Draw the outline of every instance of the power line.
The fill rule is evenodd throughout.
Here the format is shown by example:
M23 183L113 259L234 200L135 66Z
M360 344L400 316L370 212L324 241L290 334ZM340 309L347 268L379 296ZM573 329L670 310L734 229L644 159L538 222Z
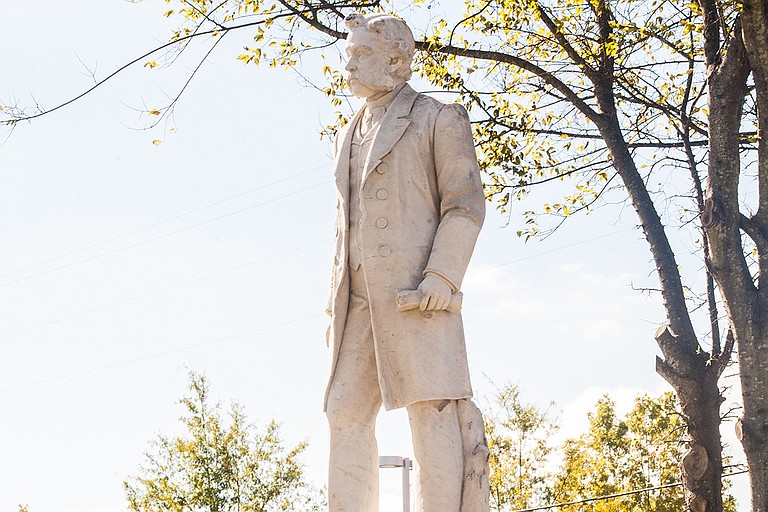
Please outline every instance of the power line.
M562 507L582 504L596 501L600 501L610 499L658 490L682 486L683 482L677 482L669 484L618 493L596 497L561 503L539 507L529 508L516 510L512 512L533 512L547 510ZM741 474L748 473L748 470L742 470L725 475L721 475L725 478Z
M329 241L331 239L325 239L255 260L219 271L138 295L59 318L44 322L6 333L0 334L0 338L5 338L68 320L127 303L170 290L240 269L278 257L283 256ZM515 263L543 256L582 244L623 233L634 228L629 228L602 235L578 242L514 260L472 272L474 274L491 270Z
M66 379L109 369L145 361L193 349L263 332L265 331L287 326L311 319L320 317L325 315L322 313L318 313L284 322L239 333L173 349L155 353L133 359L120 361L115 363L71 373L52 377L17 385L0 388L0 393L32 386Z
M263 261L295 252L316 245L327 242L329 238L320 241L223 270L156 290L84 311L71 315L0 335L0 339L41 327L61 322L73 318L126 303L202 280L246 267ZM316 314L283 323L242 333L150 355L95 368L20 385L4 388L0 388L0 392L58 380L124 365L143 361L170 354L267 330L322 316L322 314ZM491 267L473 272L477 273L497 268L514 263L538 257L579 245L625 232L633 228L618 231L602 235L540 253L510 261ZM207 221L198 225L205 224L261 205L265 202ZM167 236L198 226L194 225L165 235ZM325 182L294 193L301 192L328 183ZM293 194L289 194L269 201L275 201ZM154 240L150 239L140 243L144 243ZM547 508L529 510L546 510ZM630 492L645 492L643 490ZM525 510L516 512L529 512ZM122 249L133 247L129 246Z
M155 290L83 311L6 333L0 334L0 338L5 338L68 320L127 303L170 290L240 269L278 257L287 255L331 240L325 239L302 246L222 270ZM471 274L483 272L511 264L539 257L575 246L622 233L632 229L629 228L602 235L578 242L500 264L472 272Z
M301 172L248 190L240 193L181 213L173 216L133 230L91 244L17 269L0 275L0 279L73 255L129 236L173 221L212 207L225 203L263 189L279 184L315 171L329 164L323 164L321 165Z
M185 281L130 297L63 317L44 322L6 333L0 334L0 338L4 338L9 337L42 327L51 325L99 311L127 303L160 293L184 286L227 273L245 268L252 265L280 257L328 242L330 238L318 241L265 257L250 261L249 262Z
M0 288L47 274L116 253L120 252L180 233L230 217L276 201L314 189L318 188L331 182L333 180L328 180L318 184L302 189L234 211L205 221L141 241L85 258L63 265L13 280L0 283Z
M627 228L580 241L524 257L498 264L493 266L475 270L468 274L472 275L500 268L501 267L517 263L536 258L584 244L630 231L636 228L632 227Z

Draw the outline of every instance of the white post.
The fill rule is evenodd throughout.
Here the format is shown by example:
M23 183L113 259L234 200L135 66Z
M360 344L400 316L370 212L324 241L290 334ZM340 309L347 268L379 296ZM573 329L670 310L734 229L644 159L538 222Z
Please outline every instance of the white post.
M402 481L403 503L403 512L410 512L410 480L409 473L412 468L412 462L410 459L398 456L379 456L379 468L402 468Z

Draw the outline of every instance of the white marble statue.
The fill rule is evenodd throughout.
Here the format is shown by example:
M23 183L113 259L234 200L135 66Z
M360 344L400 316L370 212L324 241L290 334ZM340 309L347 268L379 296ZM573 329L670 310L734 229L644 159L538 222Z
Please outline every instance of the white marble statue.
M328 494L330 512L376 512L378 508L378 456L374 427L382 403L387 410L406 407L411 425L417 474L416 510L420 512L488 512L487 459L482 416L469 399L472 395L460 309L460 287L484 218L484 198L468 116L461 104L444 103L416 92L408 84L415 44L408 25L392 15L356 13L346 17L349 90L366 103L337 136L335 147L335 174L337 189L336 250L328 312L332 316L328 337L333 356L325 404L331 438Z

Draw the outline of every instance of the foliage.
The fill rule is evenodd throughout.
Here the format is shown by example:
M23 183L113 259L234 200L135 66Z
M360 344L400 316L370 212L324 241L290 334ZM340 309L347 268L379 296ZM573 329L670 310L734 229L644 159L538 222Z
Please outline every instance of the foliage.
M325 506L322 496L305 481L299 457L305 448L306 442L287 450L280 436L279 426L273 421L261 433L248 423L240 405L232 404L227 422L221 416L219 404L210 405L208 394L209 387L205 376L190 372L189 395L179 400L187 412L180 419L186 430L186 436L169 437L160 434L146 453L140 476L133 477L124 483L129 509L136 512L185 511L231 512L299 512L318 511Z
M476 136L481 148L481 164L490 179L489 191L505 209L512 198L521 199L534 184L571 177L575 186L560 200L526 213L528 223L519 231L525 238L538 234L540 213L562 219L579 211L587 211L597 204L600 196L617 181L618 174L610 146L606 142L599 121L607 108L613 108L625 143L646 177L655 171L658 177L645 181L650 191L660 193L670 174L681 169L688 175L689 159L686 150L694 150L693 159L700 162L704 154L697 150L706 139L705 72L697 62L701 60L701 25L694 23L697 15L690 2L677 0L604 2L559 1L499 2L474 1L467 5L466 22L457 28L448 27L429 38L436 47L453 42L482 53L491 48L516 57L505 62L474 60L469 65L462 55L449 54L423 60L425 73L440 85L457 91L476 116ZM673 219L680 223L689 222L697 210L693 192L670 204ZM734 9L726 9L726 14L732 21ZM600 97L611 94L611 101Z
M640 395L635 398L633 408L623 418L617 413L615 401L608 395L603 396L587 414L589 425L587 431L555 447L552 440L558 429L557 423L548 417L548 412L521 400L520 391L516 386L506 385L498 391L492 413L486 421L491 458L491 476L490 480L492 509L503 512L570 502L667 485L668 488L557 508L564 512L588 511L599 512L677 512L685 509L683 490L679 484L681 477L680 460L685 449L685 424L678 411L679 405L674 394L669 391L658 396ZM736 511L734 497L726 495L724 511Z
M520 234L528 238L539 233L540 214L561 219L597 205L599 196L616 183L612 157L596 122L602 113L594 84L608 75L624 138L646 172L660 171L663 177L649 182L649 186L666 184L670 171L681 168L688 173L692 160L701 165L707 138L706 73L701 64L703 56L703 28L699 4L681 0L626 0L621 2L554 0L515 2L507 0L473 0L465 2L464 12L453 9L457 24L437 15L419 29L415 67L420 75L438 89L451 92L472 111L481 164L486 177L487 193L504 210L512 199L524 197L533 185L572 177L575 187L560 199L528 212ZM301 73L301 60L306 51L322 50L323 92L339 110L325 133L331 134L346 122L349 109L344 109L345 82L336 60L327 56L324 49L344 34L343 14L353 9L391 11L414 19L442 7L433 3L355 0L324 2L241 0L166 0L170 8L165 15L181 20L170 40L183 42L200 33L215 40L240 27L253 30L253 42L236 58L244 63L287 68ZM683 224L698 212L693 193L674 205L672 218ZM749 102L746 111L744 145L754 143L754 102ZM732 23L738 11L734 1L719 2L724 27Z
M563 451L564 459L562 471L553 486L552 495L559 501L568 502L595 496L614 494L630 490L661 486L679 482L681 476L679 462L682 456L682 440L685 424L675 411L676 401L672 393L665 393L657 399L644 395L636 398L634 407L623 420L617 417L614 401L607 396L600 399L588 417L590 424L588 431L577 438L566 440ZM590 505L581 505L570 510L593 510L598 512L611 510L672 512L686 509L681 487L673 487L663 490L632 495Z
M553 450L550 444L552 435L557 431L558 427L548 416L548 412L522 401L519 388L512 385L506 385L499 389L495 398L495 407L486 419L486 431L490 453L490 492L492 509L500 511L522 509L542 504L541 499L546 495L547 481L551 476L546 468Z

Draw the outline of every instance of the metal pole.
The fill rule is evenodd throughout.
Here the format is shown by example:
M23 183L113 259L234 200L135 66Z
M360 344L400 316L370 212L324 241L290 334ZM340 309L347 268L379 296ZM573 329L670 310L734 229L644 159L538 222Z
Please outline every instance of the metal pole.
M410 512L411 509L410 504L410 482L409 475L412 464L411 460L407 458L403 458L402 488L403 486L403 501L404 505L403 508L404 512Z
M409 473L412 468L412 462L410 459L398 456L379 456L379 468L402 468L402 481L403 503L403 512L410 512L410 480Z

